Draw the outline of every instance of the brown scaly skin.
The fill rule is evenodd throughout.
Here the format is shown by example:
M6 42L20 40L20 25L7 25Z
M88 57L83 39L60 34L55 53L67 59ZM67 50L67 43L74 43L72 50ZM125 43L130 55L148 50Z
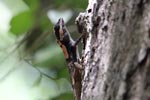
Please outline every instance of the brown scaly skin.
M81 76L82 72L81 74L82 66L78 63L80 63L79 59L79 55L77 45L80 41L83 35L81 35L77 41L75 41L71 38L70 34L67 29L64 23L64 21L61 17L56 24L54 28L55 34L57 41L57 42L61 48L64 54L67 64L68 69L69 71L72 87L73 88L74 100L80 100L81 92L82 85L81 84L82 78L81 80Z

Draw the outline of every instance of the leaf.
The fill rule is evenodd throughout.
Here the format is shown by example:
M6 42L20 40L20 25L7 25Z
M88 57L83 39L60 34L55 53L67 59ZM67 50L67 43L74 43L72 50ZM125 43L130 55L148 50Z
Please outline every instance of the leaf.
M65 66L65 61L62 51L59 46L55 44L56 45L50 45L52 46L41 50L37 52L36 53L34 58L35 58L33 62L36 66L41 66L50 67L61 68Z
M9 9L13 15L15 15L21 12L25 11L29 9L27 5L21 0L2 0L2 1ZM19 9L18 10L18 8L19 8Z
M62 94L50 100L73 100L73 94L71 93L65 93L63 94Z
M27 31L31 28L33 24L34 18L33 14L29 11L25 11L25 12L20 13L12 18L11 22L10 23L11 27L10 30L13 34L18 35L22 34Z
M38 9L39 5L39 0L23 0L30 8L30 10L35 11Z
M35 86L39 86L41 82L42 78L42 74L40 74L40 75L33 84L32 86L34 87Z
M71 92L72 91L72 87L71 86L70 81L68 81L68 80L64 78L59 78L61 79L56 80L56 82L59 88L60 93L64 93Z
M80 8L85 9L86 8L88 4L88 0L74 0L72 3L72 0L63 0L64 3L63 4L61 0L55 0L54 5L55 3L56 7L60 7L73 8Z
M48 30L53 29L53 25L52 24L49 20L47 15L44 15L40 17L40 21L41 27L43 31L46 30Z
M65 68L60 69L58 72L58 73L57 77L60 78L68 78L66 79L70 80L69 73L67 67L65 65Z

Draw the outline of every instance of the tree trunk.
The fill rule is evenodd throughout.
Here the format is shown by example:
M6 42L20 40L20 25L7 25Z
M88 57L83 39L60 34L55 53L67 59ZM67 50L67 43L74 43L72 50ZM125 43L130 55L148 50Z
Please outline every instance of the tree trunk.
M84 73L82 83L82 87L81 100L150 100L150 57L150 0L89 0L89 4L85 12L80 13L76 20L77 25L80 33L85 34L85 46L84 50L82 54L83 58Z

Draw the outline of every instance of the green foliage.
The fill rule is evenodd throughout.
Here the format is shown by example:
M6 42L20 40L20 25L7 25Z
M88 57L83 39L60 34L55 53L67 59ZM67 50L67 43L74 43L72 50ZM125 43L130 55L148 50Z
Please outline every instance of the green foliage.
M69 8L72 9L76 8L85 9L87 5L88 1L87 3L88 0L63 0L63 2L60 0L55 0L53 3L58 7L64 6Z
M47 16L48 15L44 15L39 18L40 22L41 28L43 31L53 29L53 25L52 24L49 20Z
M38 51L35 55L35 57L33 63L38 66L42 66L51 67L55 66L55 69L57 67L58 68L62 67L66 64L65 63L64 57L60 48L60 47L57 46L59 45L52 45L54 46L51 45L50 47L46 48L43 49Z
M65 93L63 94L62 94L55 98L51 99L52 100L74 100L72 99L73 97L72 93Z
M68 79L70 82L70 78L67 67L66 66L61 69L59 71L57 75L58 79L59 78L63 77Z
M34 19L34 15L29 11L24 11L26 12L22 12L17 15L13 17L10 23L11 27L10 31L14 34L17 35L19 35L26 32L32 28Z
M1 95L0 94L0 99L5 100L10 100L10 98L13 100L72 100L73 98L71 88L70 79L64 56L60 47L56 44L56 40L53 33L53 25L48 18L47 14L48 10L47 11L47 6L45 6L43 2L48 2L51 8L59 10L62 8L68 9L72 9L72 12L80 10L85 9L87 4L87 0L53 0L49 1L45 0L44 1L40 0L2 0L4 4L8 7L12 14L12 18L10 22L10 29L5 33L0 33L0 68L1 72L0 77L0 88L3 87L0 91ZM34 49L31 53L26 53L29 48L26 48L26 43L31 44L31 47L34 47L32 44L36 45ZM48 36L41 37L45 32L49 33ZM36 44L30 42L29 40L34 40ZM74 19L67 23L74 22ZM5 90L11 90L6 92L2 92ZM5 97L6 94L10 94L9 95ZM30 34L33 34L30 38ZM6 98L1 98L3 96ZM37 31L34 30L39 30Z
M29 6L30 10L34 12L34 11L38 10L40 4L38 3L40 3L39 0L22 0Z
M22 0L1 0L9 9L13 15L15 15L19 13L30 9L28 7ZM31 0L31 1L32 1L33 0Z

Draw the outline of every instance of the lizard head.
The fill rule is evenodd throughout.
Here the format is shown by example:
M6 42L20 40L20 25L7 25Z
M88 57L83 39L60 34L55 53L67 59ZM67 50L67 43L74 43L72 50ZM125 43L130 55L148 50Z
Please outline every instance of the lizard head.
M57 39L59 40L63 40L66 30L65 32L65 26L63 18L60 18L56 24L54 28L55 34Z

